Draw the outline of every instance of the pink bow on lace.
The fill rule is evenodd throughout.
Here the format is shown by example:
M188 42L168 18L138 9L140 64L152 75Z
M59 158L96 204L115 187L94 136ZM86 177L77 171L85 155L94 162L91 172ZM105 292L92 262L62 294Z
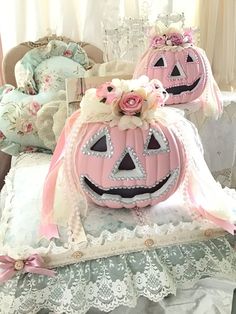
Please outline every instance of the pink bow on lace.
M25 260L16 260L6 255L1 255L0 258L0 268L4 271L0 272L0 282L4 282L10 279L19 271L23 271L27 273L27 272L50 276L55 276L55 272L52 270L48 269L44 267L44 261L42 257L37 254L34 254L30 256Z

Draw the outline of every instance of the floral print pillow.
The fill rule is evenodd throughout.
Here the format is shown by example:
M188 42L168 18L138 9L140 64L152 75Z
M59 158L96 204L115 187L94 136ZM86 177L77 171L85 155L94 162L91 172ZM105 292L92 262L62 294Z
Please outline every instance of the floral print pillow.
M32 152L37 151L50 151L44 144L43 141L39 138L36 123L38 111L40 110L43 105L49 102L53 99L57 99L60 97L58 92L50 93L42 95L40 93L36 95L26 95L20 92L16 88L5 95L2 99L0 105L0 149L12 155L16 155L21 152L28 151Z
M17 84L17 88L10 85L5 85L0 88L0 150L4 151L9 154L16 155L23 151L50 151L39 137L36 123L38 111L48 102L55 101L60 99L60 90L65 90L65 79L68 77L83 76L89 64L89 60L85 51L77 43L71 43L67 44L61 41L55 40L51 40L47 46L35 48L28 52L16 65L15 72Z
M15 67L15 72L17 87L25 92L25 93L33 95L38 93L40 87L36 84L40 82L37 82L34 77L38 67L43 68L44 66L40 66L41 63L52 58L60 56L64 58L60 65L56 65L58 71L59 67L62 71L64 66L64 65L69 63L74 66L75 70L78 65L85 69L89 67L89 60L87 55L85 51L77 44L73 42L68 44L64 42L57 40L51 40L47 46L39 47L33 49L26 53L22 59L18 61ZM54 61L51 65L46 63L46 67L49 66L49 72L53 71ZM61 73L64 74L63 70Z
M34 71L34 79L39 93L40 92L45 92L53 90L65 90L65 78L72 77L79 77L84 76L85 71L84 67L79 64L71 59L66 58L62 56L56 56L49 59L42 61Z

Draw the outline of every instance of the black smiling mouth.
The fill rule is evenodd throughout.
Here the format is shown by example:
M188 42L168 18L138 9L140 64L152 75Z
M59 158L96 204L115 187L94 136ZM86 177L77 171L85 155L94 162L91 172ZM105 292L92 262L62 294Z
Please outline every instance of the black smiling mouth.
M85 185L87 185L92 191L101 196L104 194L115 195L121 196L123 198L131 198L140 195L148 193L153 193L157 191L163 187L171 177L171 173L160 182L159 182L154 186L149 188L145 187L140 187L120 188L115 188L107 190L102 189L94 184L86 177L83 178Z
M181 85L168 88L166 88L166 91L170 94L174 95L178 95L184 92L188 91L192 91L198 84L200 80L200 78L198 78L193 84L189 85Z

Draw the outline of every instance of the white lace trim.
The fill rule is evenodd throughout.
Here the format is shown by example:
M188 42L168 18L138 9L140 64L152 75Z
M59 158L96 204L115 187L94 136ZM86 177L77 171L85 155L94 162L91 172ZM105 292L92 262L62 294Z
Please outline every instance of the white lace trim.
M14 193L13 184L12 184L15 173L16 168L14 167L12 167L9 172L5 179L5 191L7 190L7 196L5 192L4 202L4 210L2 210L1 221L0 220L1 225L0 232L0 247L3 246L3 242L5 238L6 233L8 229L9 223L8 225L9 220L12 216L11 217L12 207L12 199L14 195ZM1 195L1 200L3 196L4 195Z
M134 255L119 255L116 260L112 258L96 260L88 263L79 263L69 267L57 268L57 278L42 277L29 274L21 278L20 285L17 283L20 277L16 277L7 283L4 288L0 286L0 304L3 304L1 313L11 314L15 313L22 314L27 313L36 314L39 310L47 309L55 313L84 314L92 307L103 311L111 311L121 305L135 307L139 297L143 296L150 300L157 302L169 294L175 294L177 286L182 287L190 286L197 282L200 278L208 276L218 278L226 278L234 281L236 277L235 267L236 263L236 257L226 239L222 237L217 243L209 242L191 246L180 245L177 250L173 249L173 254L180 251L180 257L177 263L172 263L171 251L164 248L157 252L140 252L138 256ZM202 252L201 257L196 259L196 251ZM115 274L117 270L120 270L119 274Z
M16 248L11 247L4 244L0 250L0 254L8 255L16 259L24 259L33 254L39 254L44 257L48 267L57 267L82 261L94 259L143 250L147 250L151 248L157 248L172 245L201 241L221 236L222 236L226 233L221 229L216 227L212 224L205 220L201 221L194 221L190 223L186 222L182 222L177 226L175 226L171 223L160 226L156 225L150 226L138 226L133 230L129 230L124 228L115 233L104 230L99 237L94 237L91 235L87 235L88 243L72 244L66 244L63 246L57 246L52 240L47 247L33 248L28 246L24 246Z

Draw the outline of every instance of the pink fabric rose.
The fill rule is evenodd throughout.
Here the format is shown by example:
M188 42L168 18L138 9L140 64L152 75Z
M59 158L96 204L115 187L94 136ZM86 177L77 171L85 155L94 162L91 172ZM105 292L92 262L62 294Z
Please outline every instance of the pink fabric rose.
M184 39L182 40L186 43L192 43L193 41L193 31L190 29L187 30L186 29L183 35Z
M130 92L123 94L123 95L118 104L120 108L123 113L130 116L140 112L143 104L144 99L138 94L134 92Z
M73 52L72 51L68 49L69 50L65 50L63 54L64 56L69 58L73 56Z
M119 97L119 93L116 90L115 86L112 84L108 82L103 84L99 87L97 88L96 92L96 96L101 99L100 101L104 103L110 104Z
M41 107L39 103L34 101L33 102L29 104L29 111L31 114L32 115L36 115L39 110Z
M176 45L182 45L183 43L183 36L179 33L172 33L168 35L168 39L166 40L170 41L173 46Z
M154 48L157 48L162 46L165 45L165 41L166 39L165 35L161 36L157 35L155 36L151 39L151 43L150 46Z

